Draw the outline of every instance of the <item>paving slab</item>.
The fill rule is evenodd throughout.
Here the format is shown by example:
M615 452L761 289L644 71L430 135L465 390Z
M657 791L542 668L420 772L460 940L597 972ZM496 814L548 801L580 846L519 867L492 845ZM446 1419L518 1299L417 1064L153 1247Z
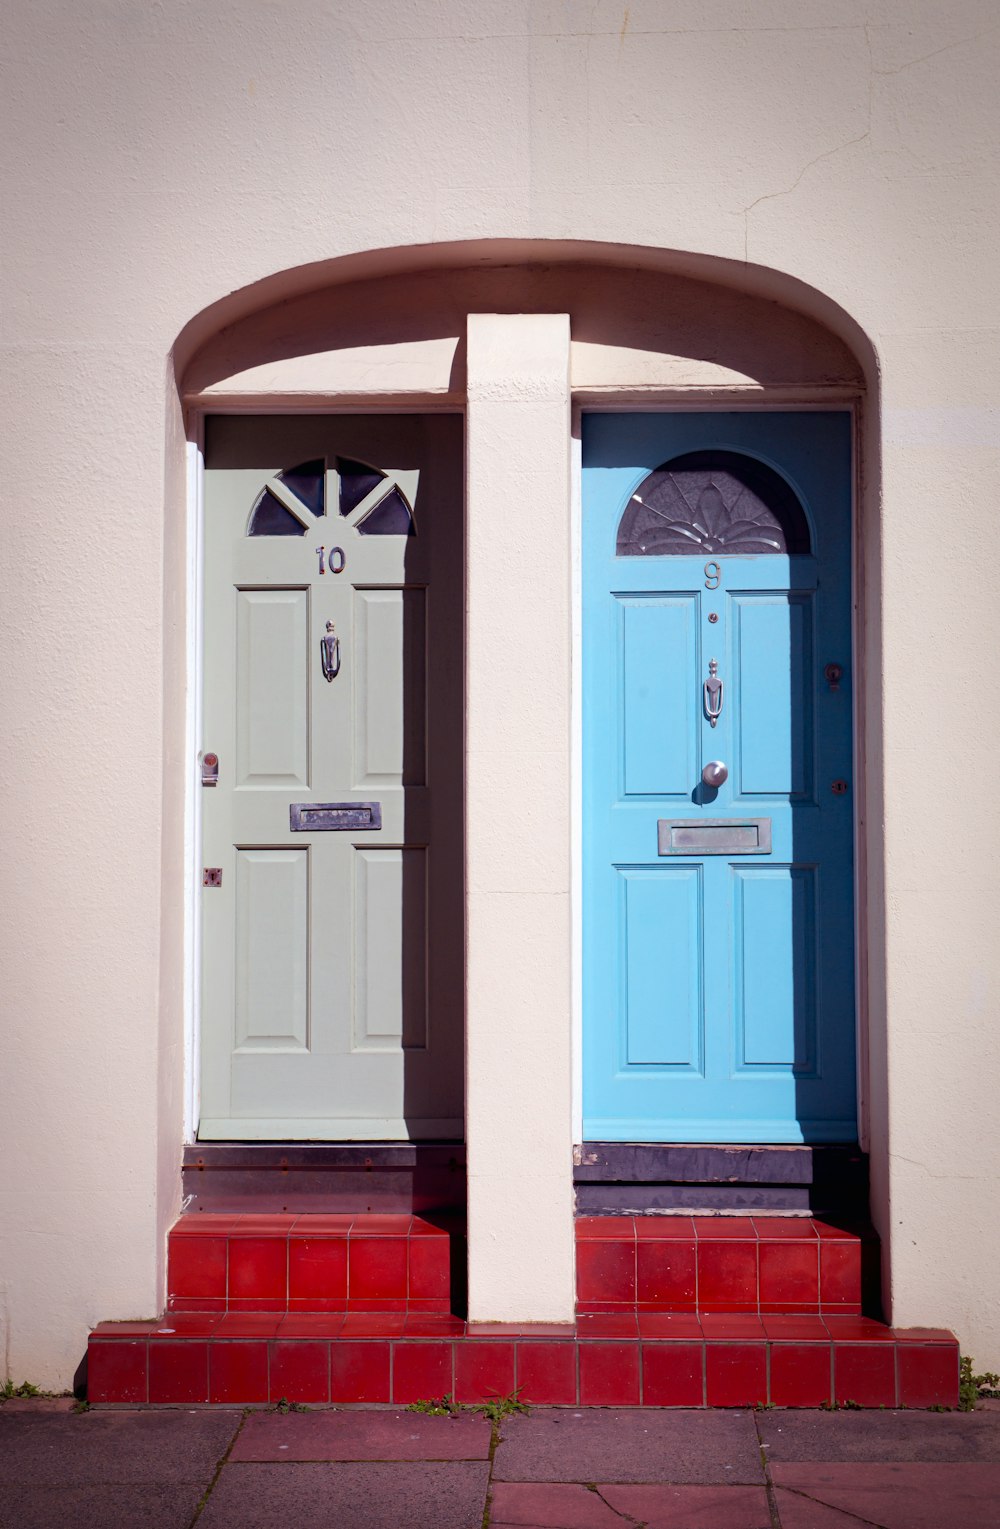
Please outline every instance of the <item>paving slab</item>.
M581 1484L523 1483L494 1483L490 1517L490 1529L623 1529L623 1519L597 1492Z
M880 1529L877 1525L863 1523L853 1514L845 1513L788 1490L775 1489L774 1498L782 1529Z
M139 1524L144 1529L188 1529L209 1478L205 1482L169 1485L89 1486L28 1486L0 1487L0 1526L4 1529L52 1529L64 1525L77 1529L134 1529Z
M487 1462L417 1463L404 1464L358 1463L242 1463L225 1466L198 1523L198 1529L291 1529L298 1524L313 1529L481 1529L488 1481Z
M0 1411L0 1455L4 1485L99 1486L198 1482L206 1486L240 1425L240 1411L197 1411L89 1412L84 1414L8 1412Z
M754 1486L659 1485L605 1485L598 1483L598 1490L610 1506L629 1520L641 1522L645 1529L772 1529L772 1521L765 1488Z
M320 1411L301 1414L254 1413L248 1417L230 1456L230 1461L381 1461L488 1460L491 1440L491 1427L483 1417L465 1414L449 1417L403 1412L351 1412Z
M74 1413L78 1405L75 1397L70 1394L50 1397L12 1397L4 1399L0 1406L1 1412L41 1412Z
M909 1462L878 1464L864 1462L777 1464L772 1471L775 1487L783 1489L779 1510L783 1529L826 1529L826 1524L802 1506L806 1500L885 1529L969 1529L969 1525L984 1526L1000 1524L1000 1465L991 1463Z
M504 1419L494 1463L494 1480L516 1482L663 1482L716 1484L762 1484L764 1479L757 1436L751 1412L702 1410L598 1409L579 1410L537 1408L528 1415Z
M771 1461L909 1461L1000 1462L1000 1412L942 1413L902 1410L831 1411L763 1412L757 1415L759 1431Z

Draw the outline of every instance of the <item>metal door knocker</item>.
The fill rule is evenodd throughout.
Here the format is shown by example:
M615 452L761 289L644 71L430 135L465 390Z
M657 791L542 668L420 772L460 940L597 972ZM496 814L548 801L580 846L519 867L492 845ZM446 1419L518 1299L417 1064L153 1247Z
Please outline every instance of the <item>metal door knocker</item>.
M705 712L714 730L723 707L724 697L724 683L718 676L718 664L716 659L712 658L709 662L709 678L704 682L703 689Z
M333 621L326 621L326 633L321 639L321 652L322 672L327 682L332 682L340 672L341 660L339 639L336 635Z

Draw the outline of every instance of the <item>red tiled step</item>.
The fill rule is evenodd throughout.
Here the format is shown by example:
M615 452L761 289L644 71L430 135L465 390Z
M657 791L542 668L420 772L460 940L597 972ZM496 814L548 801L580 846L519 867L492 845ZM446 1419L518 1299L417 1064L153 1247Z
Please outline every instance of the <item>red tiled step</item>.
M632 1307L669 1311L787 1314L861 1314L863 1277L877 1248L873 1234L845 1230L814 1218L689 1216L581 1217L577 1221L577 1305L580 1312L609 1312Z
M797 1407L852 1403L868 1407L954 1407L958 1400L958 1344L949 1332L924 1329L896 1330L856 1316L639 1313L581 1315L576 1328L469 1327L458 1319L385 1312L324 1314L250 1313L169 1313L161 1322L101 1324L90 1337L88 1395L92 1404L252 1404L285 1399L306 1403L407 1403L448 1393L473 1404L517 1389L524 1400L540 1404L717 1407L763 1404Z
M168 1242L168 1310L172 1312L255 1312L420 1311L447 1314L450 1308L450 1226L412 1215L279 1215L189 1214L181 1217L170 1232Z

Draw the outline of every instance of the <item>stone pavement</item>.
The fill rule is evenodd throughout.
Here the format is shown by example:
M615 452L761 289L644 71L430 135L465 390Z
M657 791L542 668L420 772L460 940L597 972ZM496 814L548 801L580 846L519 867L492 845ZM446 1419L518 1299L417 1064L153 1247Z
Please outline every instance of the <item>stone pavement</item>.
M220 1409L70 1412L66 1403L8 1403L0 1408L0 1529L131 1529L412 1529L826 1529L996 1529L1000 1524L1000 1407L969 1413L534 1409L492 1427L480 1414L438 1417L391 1409L316 1409L302 1412Z

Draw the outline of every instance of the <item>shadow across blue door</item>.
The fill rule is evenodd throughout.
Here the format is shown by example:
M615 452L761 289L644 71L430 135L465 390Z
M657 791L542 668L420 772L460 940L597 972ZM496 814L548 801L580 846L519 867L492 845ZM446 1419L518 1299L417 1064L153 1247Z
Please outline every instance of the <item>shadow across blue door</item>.
M592 1141L823 1142L856 1140L851 567L851 434L849 413L587 414L583 423L584 901L584 1136Z

